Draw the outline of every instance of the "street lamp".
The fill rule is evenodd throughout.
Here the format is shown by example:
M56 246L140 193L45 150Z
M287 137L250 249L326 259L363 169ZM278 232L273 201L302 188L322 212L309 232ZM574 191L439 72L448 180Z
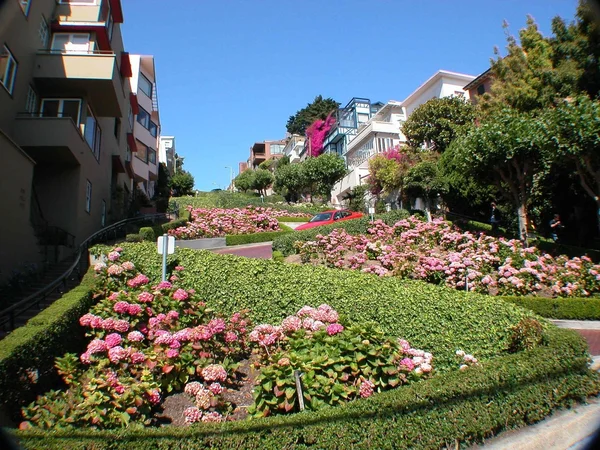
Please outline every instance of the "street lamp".
M229 191L230 189L232 193L233 191L233 171L232 167L228 166L225 166L226 169L230 169L230 180Z

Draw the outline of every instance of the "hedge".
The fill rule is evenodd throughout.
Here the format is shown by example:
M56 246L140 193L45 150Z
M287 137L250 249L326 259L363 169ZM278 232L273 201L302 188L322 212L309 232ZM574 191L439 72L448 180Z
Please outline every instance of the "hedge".
M498 298L528 309L541 316L546 318L570 320L600 320L600 298L552 298L504 296Z
M295 253L294 244L297 241L305 241L314 240L316 235L321 234L326 235L337 229L343 229L350 234L356 235L359 234L365 234L371 225L371 221L370 216L365 216L359 219L343 221L329 225L320 226L306 230L297 231L292 234L280 237L273 241L273 249L281 252L286 256L290 255ZM405 210L396 210L374 216L374 220L382 220L389 225L393 225L398 221L409 217L409 212Z
M283 216L281 217L277 217L278 222L290 222L297 223L295 222L302 223L310 221L311 216L303 217L287 216Z
M441 374L426 381L412 384L335 408L327 408L320 411L248 421L217 424L201 424L186 428L133 429L117 431L57 430L50 433L39 431L20 431L15 433L22 446L29 449L114 449L127 448L132 450L169 449L213 449L234 448L276 450L286 448L371 449L435 449L479 442L503 430L522 426L541 420L555 409L571 405L599 392L598 374L587 369L586 345L572 330L562 330L553 328L547 332L548 344L526 352L498 357L478 367Z
M65 294L50 306L28 321L26 325L15 330L2 340L0 348L0 407L15 421L20 421L20 407L34 400L36 396L52 388L58 379L54 370L54 358L68 352L81 352L87 344L84 335L84 330L79 326L78 319L91 308L94 302L93 298L94 274L90 270L84 277L80 285Z
M150 241L154 242L160 236L168 232L169 230L184 226L188 223L189 219L184 218L179 219L162 224L157 224L150 227L141 227L139 230L139 235L146 241Z
M176 202L180 212L185 212L188 206L195 208L243 208L250 205L257 207L269 207L274 209L292 212L304 212L309 214L313 214L332 208L325 205L321 206L317 205L301 206L291 205L287 203L283 202L283 198L278 196L266 197L263 202L260 197L237 193L226 193L207 193L194 197L191 196L170 198L170 208L173 208Z
M267 242L272 241L276 238L292 232L294 230L286 225L280 224L281 231L265 232L237 235L225 235L227 246L248 244L253 243Z

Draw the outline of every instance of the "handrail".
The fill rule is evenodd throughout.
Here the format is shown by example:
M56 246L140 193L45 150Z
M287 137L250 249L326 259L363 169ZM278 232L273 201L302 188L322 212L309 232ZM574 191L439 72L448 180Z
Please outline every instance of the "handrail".
M15 304L1 311L0 312L0 328L4 328L7 323L11 332L15 327L15 318L35 306L39 306L40 302L44 299L62 283L66 288L66 279L77 269L79 279L81 275L79 266L83 252L88 250L90 244L97 238L110 232L115 231L115 236L118 229L127 224L147 220L155 220L166 217L166 213L153 214L143 215L138 217L125 219L110 225L94 233L81 243L78 247L77 254L75 260L67 270L57 279L41 289Z

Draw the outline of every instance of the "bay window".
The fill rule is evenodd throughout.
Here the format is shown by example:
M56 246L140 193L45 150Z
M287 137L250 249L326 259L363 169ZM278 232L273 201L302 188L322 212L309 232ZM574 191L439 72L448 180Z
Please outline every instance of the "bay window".
M96 119L88 105L87 115L85 123L84 133L84 137L95 157L98 162L100 157L101 135L101 129Z

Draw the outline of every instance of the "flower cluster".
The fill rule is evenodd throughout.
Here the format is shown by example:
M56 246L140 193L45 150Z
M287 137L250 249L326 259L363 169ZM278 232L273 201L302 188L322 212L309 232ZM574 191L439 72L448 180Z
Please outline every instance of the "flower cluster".
M478 359L473 356L473 355L465 353L463 350L457 350L456 352L456 356L459 360L460 361L460 365L459 370L463 371L469 368L469 367L479 365Z
M600 292L600 265L595 264L586 256L570 259L565 256L554 257L544 253L533 247L525 247L518 241L459 231L448 222L438 219L427 223L413 216L391 226L376 220L369 229L367 235L350 235L342 229L336 229L328 235L317 235L314 241L298 242L296 248L302 262L363 271L381 276L395 276L418 279L459 289L497 295L587 296Z
M225 419L222 414L215 410L218 406L223 406L220 395L223 391L222 386L218 383L212 383L207 387L199 382L194 381L186 384L184 391L186 394L194 398L195 406L184 409L185 422L189 424L197 422L220 422Z

